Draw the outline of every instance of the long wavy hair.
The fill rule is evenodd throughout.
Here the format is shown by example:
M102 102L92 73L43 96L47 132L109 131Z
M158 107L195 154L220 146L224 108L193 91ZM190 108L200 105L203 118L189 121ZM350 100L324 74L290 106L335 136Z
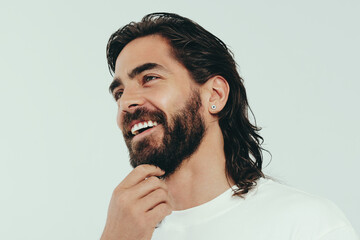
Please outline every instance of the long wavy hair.
M224 42L190 19L171 13L154 13L146 15L140 22L132 22L121 28L111 35L107 45L107 59L110 72L114 74L116 60L119 54L126 45L131 41L137 38L152 35L160 35L168 40L173 52L173 56L188 70L194 80L199 84L203 84L209 79L214 76L219 75L225 78L229 85L230 89L228 100L224 108L218 113L219 125L223 134L224 144L224 151L226 159L226 176L234 181L237 187L234 191L234 195L241 196L249 191L256 184L256 180L265 175L262 172L262 164L263 160L261 143L263 143L263 139L259 134L260 128L250 122L248 117L249 107L243 80L238 74L233 55Z

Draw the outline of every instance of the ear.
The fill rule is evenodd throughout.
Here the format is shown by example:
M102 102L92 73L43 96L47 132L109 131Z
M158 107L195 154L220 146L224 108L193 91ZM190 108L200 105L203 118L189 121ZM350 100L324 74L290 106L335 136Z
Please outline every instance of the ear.
M212 114L216 114L220 112L225 106L228 99L230 89L227 81L221 76L218 75L211 78L207 81L205 85L206 89L209 94L209 98L207 100L207 105L208 111Z

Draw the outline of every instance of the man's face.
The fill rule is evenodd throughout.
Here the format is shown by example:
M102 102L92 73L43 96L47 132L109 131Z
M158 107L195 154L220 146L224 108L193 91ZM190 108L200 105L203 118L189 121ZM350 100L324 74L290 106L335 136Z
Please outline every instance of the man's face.
M205 124L201 114L201 100L197 85L191 78L187 70L171 56L171 49L166 40L159 36L153 35L133 40L123 49L117 58L114 76L118 84L113 91L113 95L117 99L118 109L117 123L123 133L130 155L130 161L133 167L142 164L153 164L165 170L167 176L173 173L183 160L195 152L200 143L205 131Z

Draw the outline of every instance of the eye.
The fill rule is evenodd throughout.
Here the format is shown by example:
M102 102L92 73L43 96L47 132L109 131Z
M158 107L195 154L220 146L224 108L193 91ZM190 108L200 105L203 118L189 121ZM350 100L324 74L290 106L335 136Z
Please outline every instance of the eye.
M120 89L116 91L116 93L115 91L113 95L115 100L116 101L121 98L122 94L123 94L123 90L122 89L120 90Z
M146 83L159 78L159 77L151 75L145 75L143 78L143 83Z

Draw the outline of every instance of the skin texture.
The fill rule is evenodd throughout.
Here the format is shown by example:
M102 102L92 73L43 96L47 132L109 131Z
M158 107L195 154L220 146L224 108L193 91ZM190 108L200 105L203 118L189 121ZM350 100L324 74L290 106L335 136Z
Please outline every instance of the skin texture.
M225 176L225 155L223 149L223 139L216 114L225 106L229 92L229 87L225 79L220 76L214 76L201 86L195 83L184 66L174 59L171 53L171 49L166 39L156 35L152 35L133 40L123 49L117 58L114 78L121 79L122 85L114 90L113 94L117 99L118 110L117 123L122 132L130 131L123 124L124 115L128 112L132 112L141 107L151 110L159 109L165 113L167 120L171 123L171 116L184 107L192 92L195 88L200 94L202 106L199 110L204 120L206 130L203 138L196 152L183 161L178 170L163 180L156 177L165 174L159 168L149 165L141 165L135 168L115 189L110 203L107 221L101 240L121 239L120 240L150 239L156 225L174 210L181 210L193 207L208 202L228 189L234 183ZM160 147L164 134L164 130L161 124L147 133L132 138L132 144L136 145L144 137L150 138L153 147ZM155 63L163 67L146 70L134 76L129 76L133 69L147 63ZM211 109L211 105L216 105L216 110Z

